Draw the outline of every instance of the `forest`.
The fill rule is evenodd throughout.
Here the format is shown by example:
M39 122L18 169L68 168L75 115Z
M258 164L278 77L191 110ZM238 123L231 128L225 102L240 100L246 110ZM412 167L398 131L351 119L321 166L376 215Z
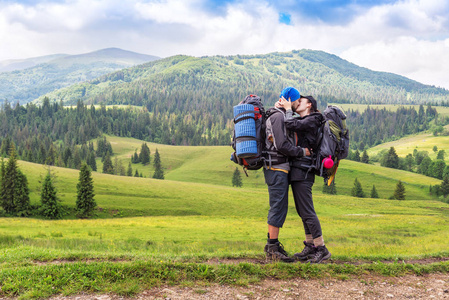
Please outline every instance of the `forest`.
M107 151L100 150L107 141L97 140L97 149L95 153L92 140L99 138L104 134L122 137L131 137L150 142L172 145L229 145L233 127L232 117L225 117L232 114L231 98L218 100L224 107L213 106L209 101L199 101L194 98L179 100L174 96L173 100L162 106L159 101L139 107L110 107L103 104L99 106L87 105L80 101L73 107L64 107L62 102L51 103L47 97L41 106L30 103L24 106L18 105L12 108L7 101L0 111L0 155L7 156L11 143L15 144L18 157L23 160L39 163L79 169L82 161L86 161L94 170L95 157L103 157ZM417 112L414 108L400 108L396 111L368 108L362 113L350 109L347 113L347 122L350 133L350 144L352 149L363 150L381 143L398 139L406 135L413 134L434 128L436 134L441 133L442 126L449 123L448 118L438 117L437 111L429 105L425 108L422 104ZM210 109L194 109L202 106Z

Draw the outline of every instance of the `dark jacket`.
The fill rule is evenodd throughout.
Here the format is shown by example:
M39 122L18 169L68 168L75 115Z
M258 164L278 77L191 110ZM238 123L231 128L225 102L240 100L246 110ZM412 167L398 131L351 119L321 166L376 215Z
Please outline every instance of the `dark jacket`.
M293 117L290 111L286 115L285 125L288 130L293 132L296 134L297 142L297 146L309 149L313 154L317 152L319 145L319 131L324 120L322 113L313 113L304 117ZM303 180L314 181L314 172L306 169L303 165L310 165L312 161L310 157L295 157L290 160L291 169L290 174L290 181L299 181Z
M272 166L288 163L288 158L295 157L300 157L304 156L304 149L300 147L294 146L294 140L293 135L289 135L285 125L285 110L273 108L267 111L268 116L266 123L266 146L268 157L271 161Z

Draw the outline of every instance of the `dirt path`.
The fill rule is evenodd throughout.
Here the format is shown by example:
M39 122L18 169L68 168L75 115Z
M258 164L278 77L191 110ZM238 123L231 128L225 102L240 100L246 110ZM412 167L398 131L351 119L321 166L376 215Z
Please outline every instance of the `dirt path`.
M423 276L406 276L395 278L389 278L369 275L348 280L328 279L315 279L311 280L295 279L287 281L282 280L266 280L258 284L245 287L225 286L214 284L209 286L187 287L166 286L145 291L137 295L131 299L164 299L168 300L187 299L199 300L208 299L232 299L241 300L264 299L377 299L449 299L449 274L431 274ZM130 299L111 295L78 295L67 297L53 297L52 300L85 300L89 299L106 300Z
M369 299L449 299L449 274L430 274L421 276L409 275L398 277L387 277L368 274L360 276L353 276L346 280L342 280L334 278L316 279L307 279L278 280L268 279L253 285L243 287L214 284L193 287L165 286L144 291L130 298L104 294L103 295L81 294L67 297L61 296L52 297L51 300L88 300L92 299L101 300L134 299L162 299L166 300L189 299L233 299L242 300L265 299ZM208 264L236 264L244 262L259 264L269 263L264 259L212 259L202 262ZM421 264L426 264L449 261L449 258L426 258L428 259L401 260L400 263ZM337 264L356 264L371 263L371 261L360 261L348 262L332 260L328 263ZM67 263L71 261L60 260L56 261L44 262L35 261L37 265ZM381 261L385 263L392 263L395 261ZM86 262L93 262L99 260L86 260Z

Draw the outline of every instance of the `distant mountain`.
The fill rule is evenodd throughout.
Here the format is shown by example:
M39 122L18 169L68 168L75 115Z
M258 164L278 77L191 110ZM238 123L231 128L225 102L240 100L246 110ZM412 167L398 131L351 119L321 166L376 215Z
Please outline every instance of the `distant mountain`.
M161 111L179 105L186 109L195 110L205 102L219 101L220 105L226 105L227 112L231 112L229 105L238 103L246 94L258 93L268 105L276 100L283 87L292 86L298 87L301 93L314 95L319 101L322 107L328 102L371 104L393 103L398 104L417 104L431 102L449 102L449 91L420 83L392 73L376 72L358 66L331 54L320 51L299 50L285 53L273 53L261 55L249 55L201 57L175 56L107 74L90 81L79 83L70 87L52 92L46 95L53 101L62 101L72 104L79 100L91 103L145 105L151 110L156 105Z
M0 73L0 102L6 99L13 104L18 101L22 104L29 102L45 94L61 88L67 87L79 82L87 81L108 73L128 67L159 59L159 57L131 52L116 48L109 48L89 53L77 55L66 55L60 54L19 61L2 62L3 67L7 69L16 68L14 71ZM30 66L27 68L21 69L19 68Z
M63 57L68 55L66 54L53 54L55 55L51 55L31 58L25 59L17 59L0 61L0 73L3 72L10 72L14 71L21 70L33 67L39 64L46 63L55 59L58 58Z

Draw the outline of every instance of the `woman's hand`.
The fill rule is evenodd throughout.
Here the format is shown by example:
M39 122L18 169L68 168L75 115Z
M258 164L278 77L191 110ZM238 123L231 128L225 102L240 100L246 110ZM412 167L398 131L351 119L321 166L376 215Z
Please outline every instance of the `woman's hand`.
M277 102L275 106L278 104L279 104L279 106L284 108L286 110L292 109L292 106L290 101L285 99L283 96L282 98L280 98L278 102Z

